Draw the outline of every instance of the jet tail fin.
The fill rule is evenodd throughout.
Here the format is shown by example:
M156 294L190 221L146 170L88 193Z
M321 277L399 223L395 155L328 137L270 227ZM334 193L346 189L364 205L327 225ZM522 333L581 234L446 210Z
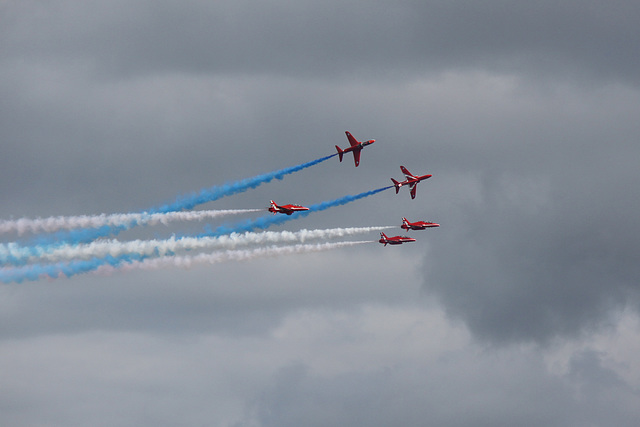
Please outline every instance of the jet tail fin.
M339 161L342 162L343 158L344 151L338 146L336 144L335 148L336 147L339 157Z
M395 186L396 194L398 194L401 184L397 181L395 179L391 178L391 180Z
M380 234L380 238L379 242L383 244L386 248L386 246L388 242L387 237L382 231Z

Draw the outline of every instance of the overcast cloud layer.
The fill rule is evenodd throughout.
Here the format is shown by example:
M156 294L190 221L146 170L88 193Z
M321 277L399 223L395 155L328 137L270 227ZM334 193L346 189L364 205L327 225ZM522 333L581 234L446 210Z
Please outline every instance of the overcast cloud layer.
M173 201L179 195L321 158L348 144L343 131L377 142L364 149L360 166L335 158L249 191L200 206L204 209L265 209L269 200L307 205L383 187L401 177L400 164L417 174L432 173L434 177L419 184L416 199L390 190L273 228L279 230L400 225L401 217L439 222L439 229L408 232L417 242L397 247L365 244L327 252L194 267L10 284L0 286L0 425L179 425L252 426L348 425L531 426L637 426L640 415L640 239L639 212L640 8L637 1L596 2L454 1L298 2L202 1L0 1L0 219L136 212ZM178 224L135 230L118 238L157 238L202 232L204 223ZM1 242L19 239L8 233Z

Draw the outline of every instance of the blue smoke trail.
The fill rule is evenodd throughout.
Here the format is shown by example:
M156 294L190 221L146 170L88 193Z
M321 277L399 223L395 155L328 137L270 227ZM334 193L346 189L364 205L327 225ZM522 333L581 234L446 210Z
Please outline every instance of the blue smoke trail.
M216 186L186 195L178 197L174 202L142 212L148 214L172 212L192 208L200 204L217 200L224 197L240 193L257 187L274 179L282 180L285 176L294 173L325 161L337 155L337 153L311 161L238 181ZM14 251L18 250L23 255L19 257L2 254L2 250L0 246L0 262L15 265L24 265L26 258L48 252L63 244L73 244L88 243L100 237L114 236L124 231L139 225L139 221L133 221L129 224L115 226L107 225L99 227L57 232L52 235L44 236L39 236L33 239L30 246L13 245Z
M309 162L256 176L239 181L216 186L186 195L179 197L172 203L163 205L159 207L150 209L148 213L163 213L182 210L183 209L191 209L197 205L216 200L228 196L246 191L246 190L255 188L264 183L268 183L274 179L282 180L285 176L320 163L325 161L337 155L336 153Z
M104 258L95 258L88 260L80 260L50 264L36 264L4 270L0 270L0 281L6 283L16 282L21 283L26 280L29 281L35 281L44 278L56 279L62 276L70 277L75 275L92 271L98 268L102 265L109 265L116 267L126 262L139 261L148 257L136 254L127 254L119 257L108 256Z
M51 264L46 265L38 264L8 269L0 269L0 281L5 283L16 282L20 283L25 280L37 280L42 277L57 278L62 275L69 277L95 270L105 264L116 267L124 263L146 259L149 255L131 253L116 257L94 258L90 260ZM317 212L352 202L394 187L388 186L354 195L349 195L330 201L323 202L309 206L309 210L296 212L291 215L264 216L256 219L239 222L231 226L221 226L212 231L196 237L213 237L225 235L235 232L248 232L260 229L265 229L273 225L282 224L291 220L307 216L313 212Z
M233 233L250 232L257 230L262 230L274 225L282 224L291 220L308 216L311 213L325 210L329 208L346 204L378 193L395 186L389 186L354 195L349 195L330 201L323 202L309 206L309 211L299 211L289 215L264 216L256 219L242 221L230 226L223 225L212 231L204 233L196 237L216 237Z

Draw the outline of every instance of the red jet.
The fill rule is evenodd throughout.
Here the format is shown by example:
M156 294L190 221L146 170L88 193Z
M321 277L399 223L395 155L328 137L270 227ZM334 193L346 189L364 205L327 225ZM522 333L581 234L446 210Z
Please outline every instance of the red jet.
M280 206L276 204L272 199L270 202L270 206L267 210L274 213L272 214L280 213L290 215L295 212L301 211L305 211L309 210L309 208L297 205L284 205Z
M402 222L401 228L405 229L406 230L423 230L427 228L439 227L439 224L431 222L419 221L413 222L409 222L406 218L402 218L403 224Z
M432 176L433 175L429 174L418 176L411 174L404 166L400 166L401 171L405 174L407 180L399 182L392 178L391 179L396 189L396 194L398 194L400 187L404 185L409 185L411 198L414 199L416 194L417 183Z
M338 152L340 162L342 162L343 156L344 153L353 152L355 165L356 167L359 165L360 159L361 150L366 146L371 144L375 142L375 140L371 140L360 142L355 139L349 131L346 131L345 133L349 141L351 146L343 150L339 146L335 146Z
M381 237L379 241L379 243L383 243L385 247L388 244L394 245L398 245L407 242L414 242L417 240L416 239L404 236L400 236L388 237L384 234L386 233L381 232Z

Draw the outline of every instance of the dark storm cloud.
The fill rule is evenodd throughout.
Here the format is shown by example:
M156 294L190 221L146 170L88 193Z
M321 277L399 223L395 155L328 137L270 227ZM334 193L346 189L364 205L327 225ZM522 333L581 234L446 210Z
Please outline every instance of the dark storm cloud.
M103 4L68 2L42 3L28 2L7 6L4 37L10 41L10 56L77 59L90 61L98 74L139 74L178 71L217 73L264 73L294 76L350 76L385 75L398 72L405 76L452 68L476 67L548 75L559 72L570 79L582 76L639 81L638 48L640 9L635 1L599 2L517 2L502 0L478 3L462 1L344 2L213 2L191 1L178 4L170 2L111 2ZM38 27L38 32L29 35L30 27Z
M452 313L465 319L471 330L485 337L502 341L536 340L543 341L558 335L573 335L608 321L612 310L624 308L628 303L637 308L640 303L638 281L640 275L635 254L639 252L638 233L629 218L613 215L609 209L592 207L591 198L568 206L565 194L555 192L549 202L532 212L502 198L502 193L491 191L487 206L468 206L459 218L450 218L451 232L449 242L443 242L438 235L435 239L444 244L431 256L432 274L427 280L427 288L436 290ZM640 206L632 206L631 213Z
M502 143L469 146L469 156L451 155L445 147L437 151L448 161L445 169L463 168L470 177L438 191L438 199L447 200L447 192L466 194L466 201L442 212L449 233L430 236L435 249L425 260L430 272L426 279L426 287L440 297L453 315L464 319L471 330L486 338L498 341L538 340L543 343L553 337L578 334L607 322L612 312L628 306L640 307L640 273L636 259L639 252L640 232L633 217L640 207L638 188L634 184L640 177L633 165L640 152L631 142L640 130L628 116L635 102L629 103L613 89L599 95L598 102L587 93L560 96L547 94L542 102L549 111L518 112L525 121L516 125L521 136L510 135L508 113L486 124L502 130L478 133L480 139L490 135ZM638 91L630 91L628 95L638 98ZM622 117L617 117L610 111L619 111ZM614 98L619 105L609 104Z
M634 117L640 97L637 90L626 86L605 84L587 90L580 85L555 84L552 88L519 78L484 76L453 76L414 88L415 94L402 94L403 104L389 106L403 113L392 117L394 131L384 139L394 141L400 133L411 148L403 152L402 162L415 162L435 176L421 186L415 203L405 205L402 198L389 200L397 210L412 211L442 224L441 228L420 236L431 242L425 258L425 288L431 296L438 296L454 317L461 318L478 336L497 342L529 341L548 342L551 338L577 336L609 322L613 313L626 307L639 307L640 271L636 263L640 233L634 218L640 207L637 183L640 177L635 163L640 154L636 141L640 128ZM398 153L384 153L383 157L390 158Z

